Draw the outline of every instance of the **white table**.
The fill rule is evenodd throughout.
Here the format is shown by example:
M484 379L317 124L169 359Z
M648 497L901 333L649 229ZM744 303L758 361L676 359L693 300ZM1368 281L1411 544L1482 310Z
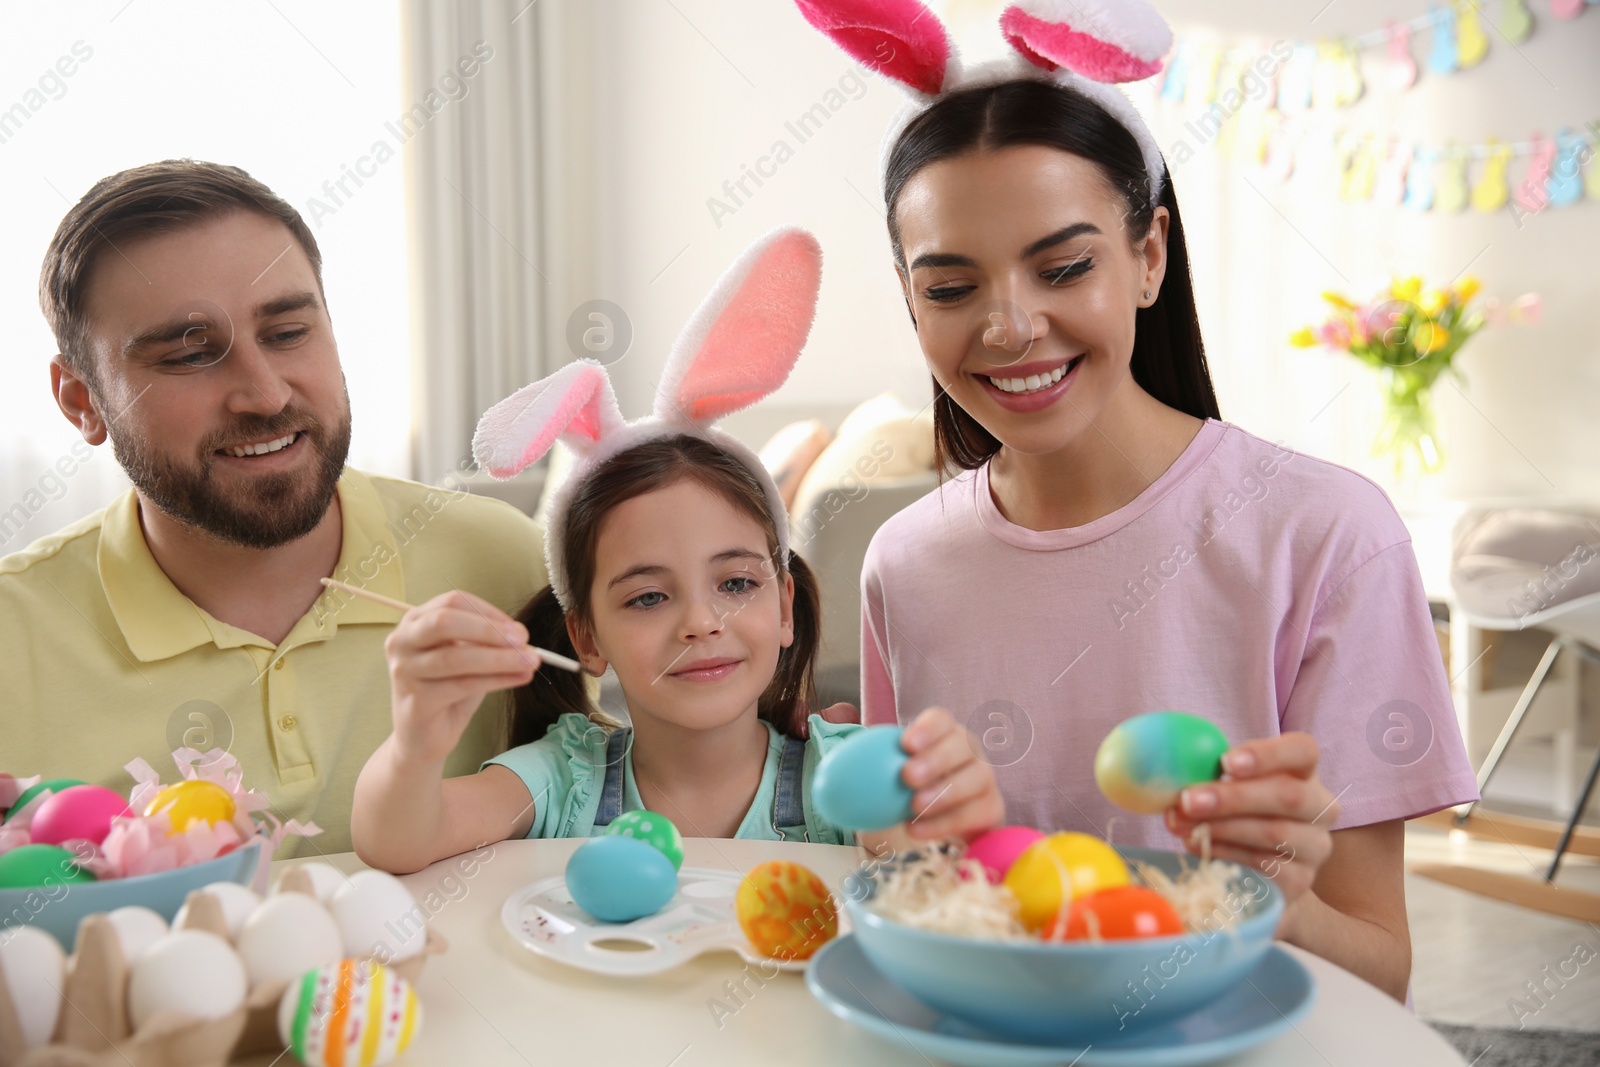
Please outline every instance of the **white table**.
M430 924L449 940L449 952L430 959L418 988L425 1015L421 1035L401 1064L543 1065L548 1064L689 1067L807 1064L928 1067L929 1061L907 1048L893 1046L831 1015L807 992L802 975L784 973L761 985L761 974L731 953L708 953L673 971L643 979L607 978L531 955L500 926L500 906L517 888L560 872L581 839L504 842L495 846L467 880L455 860L444 861L404 879L418 900L441 903ZM1465 1063L1440 1036L1383 993L1334 965L1289 946L1315 977L1318 995L1313 1011L1296 1029L1228 1063L1256 1067L1368 1067L1380 1063L1403 1063L1410 1067ZM775 857L801 862L834 886L866 855L851 847L717 839L686 839L684 865L744 870ZM745 981L744 1006L719 1024L710 1007L714 997L732 1004L725 983ZM346 873L364 867L352 853L327 858ZM264 1067L274 1060L265 1055L247 1062ZM274 875L300 861L275 863Z

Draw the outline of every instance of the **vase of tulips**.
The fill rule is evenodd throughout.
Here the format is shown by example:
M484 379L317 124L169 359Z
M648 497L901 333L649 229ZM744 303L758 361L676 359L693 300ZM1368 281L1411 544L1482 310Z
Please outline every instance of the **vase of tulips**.
M1444 464L1431 398L1432 385L1446 372L1464 381L1455 359L1465 344L1493 317L1502 317L1495 301L1479 307L1474 300L1482 286L1470 275L1445 288L1425 288L1418 277L1399 279L1372 301L1363 305L1333 291L1322 294L1331 309L1325 322L1297 330L1289 340L1298 347L1323 346L1353 355L1378 372L1385 397L1385 417L1374 443L1374 453L1392 458L1396 481L1405 482L1437 472ZM1538 313L1537 297L1530 295L1519 300L1506 317L1531 319Z

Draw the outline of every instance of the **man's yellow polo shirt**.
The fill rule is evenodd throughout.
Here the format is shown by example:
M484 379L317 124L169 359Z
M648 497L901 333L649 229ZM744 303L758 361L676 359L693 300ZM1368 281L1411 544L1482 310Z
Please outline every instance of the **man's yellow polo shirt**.
M178 779L172 749L224 747L239 759L246 785L268 794L278 817L315 821L325 832L311 839L290 839L283 856L349 851L352 792L361 767L391 730L390 688L383 642L401 615L396 609L328 590L278 646L212 617L179 592L155 561L142 535L136 494L131 490L106 509L0 560L0 772L76 778L126 791L133 783L122 767L137 756L146 759L168 782ZM541 531L531 519L501 501L347 470L338 485L344 540L334 578L415 604L453 589L469 591L513 614L546 583ZM471 773L503 747L508 693L487 698L448 763L446 775Z

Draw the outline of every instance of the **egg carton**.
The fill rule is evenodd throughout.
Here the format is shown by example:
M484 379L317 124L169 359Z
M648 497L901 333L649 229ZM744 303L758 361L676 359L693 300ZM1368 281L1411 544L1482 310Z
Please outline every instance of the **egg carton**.
M290 983L281 980L252 987L237 1010L218 1019L198 1019L175 1012L158 1012L133 1032L126 1008L129 967L115 930L105 915L90 915L80 922L75 953L69 958L62 992L64 1004L51 1044L33 1049L25 1048L20 1021L6 982L0 973L0 1067L222 1067L235 1058L284 1048L277 1029L278 1005ZM218 900L201 888L189 894L182 919L173 929L202 929L232 943ZM413 957L384 965L415 986L429 957L448 950L444 937L429 927L423 950ZM285 873L276 890L316 896L310 875L297 867Z

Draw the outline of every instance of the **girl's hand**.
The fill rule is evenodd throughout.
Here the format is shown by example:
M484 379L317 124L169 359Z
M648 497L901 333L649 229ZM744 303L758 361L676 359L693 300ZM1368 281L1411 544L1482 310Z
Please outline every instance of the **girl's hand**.
M1004 822L1004 804L992 766L978 757L980 743L944 709L933 706L919 715L903 730L902 745L910 757L902 772L903 780L916 791L911 804L916 816L905 825L913 838L932 839L954 836L971 838Z
M408 612L384 643L391 676L393 739L396 755L409 764L442 764L461 737L486 693L529 683L540 659L528 645L527 629L493 605L471 594L456 591L439 596Z
M1330 827L1338 818L1337 798L1317 779L1318 745L1310 735L1293 731L1277 737L1244 742L1229 749L1223 756L1224 780L1186 788L1165 816L1170 830L1184 839L1190 852L1200 852L1193 833L1202 824L1210 826L1212 856L1233 861L1263 873L1274 880L1291 905L1311 888L1319 869L1333 851Z

